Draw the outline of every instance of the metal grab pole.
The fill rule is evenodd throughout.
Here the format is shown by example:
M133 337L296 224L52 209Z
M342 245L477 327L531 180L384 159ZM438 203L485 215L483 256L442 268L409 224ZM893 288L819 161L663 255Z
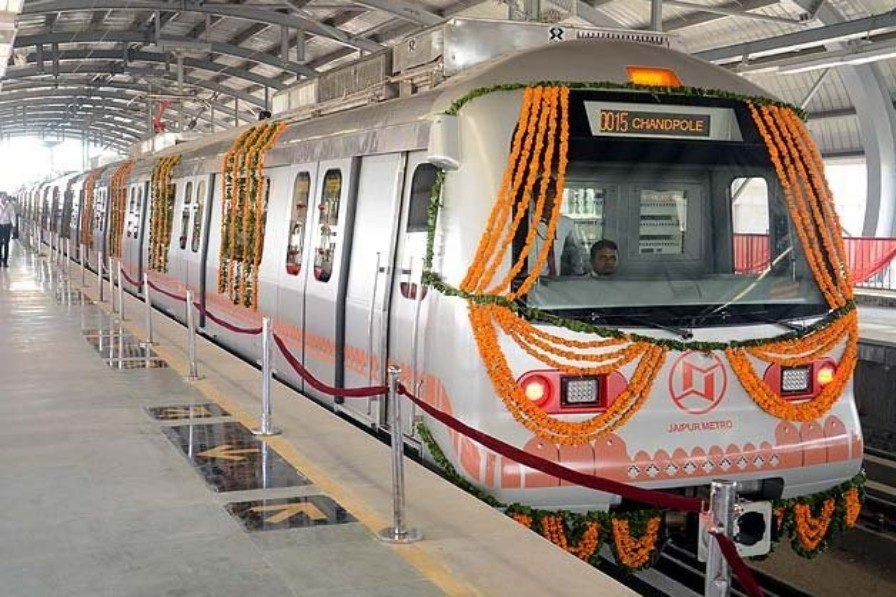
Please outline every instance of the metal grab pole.
M119 315L122 322L125 318L124 313L122 274L122 267L120 258L116 262L116 273L118 288L118 301Z
M98 287L98 302L103 302L103 268L104 262L103 255L102 251L97 251L97 265Z
M143 289L145 309L145 318L146 332L147 336L144 342L145 347L153 344L152 319L152 309L150 293L150 289L148 273L144 272L143 275Z
M272 341L271 319L265 316L262 321L262 401L261 424L260 428L251 430L254 435L267 436L277 435L281 433L279 429L272 427L271 420L271 414L272 408L271 404L272 350Z
M186 290L186 319L188 331L188 352L190 364L189 374L187 380L194 381L202 378L198 372L198 368L196 351L195 330L193 314L193 298L192 291Z
M383 542L405 544L422 540L422 534L418 528L405 528L405 490L404 483L403 450L404 444L403 437L400 398L398 392L398 386L401 370L398 366L389 365L388 370L389 396L387 408L390 404L392 408L391 443L393 494L393 526L379 530L378 537Z
M715 480L711 482L710 510L708 514L711 518L707 530L709 531L704 594L707 597L726 597L730 594L731 586L731 570L721 551L719 544L711 534L715 533L722 534L728 537L732 537L735 517L736 491L736 482L724 480Z

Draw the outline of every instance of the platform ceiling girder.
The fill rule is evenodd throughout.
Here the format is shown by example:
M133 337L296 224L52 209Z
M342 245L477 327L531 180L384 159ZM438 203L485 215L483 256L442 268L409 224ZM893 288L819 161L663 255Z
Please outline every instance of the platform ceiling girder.
M143 0L57 0L45 4L33 5L26 4L22 12L23 16L53 12L80 11L97 11L108 10L193 12L214 15L219 15L274 25L282 25L325 37L337 42L363 51L374 52L383 49L383 46L365 38L352 35L335 27L329 26L311 18L292 13L288 14L272 10L268 7L262 8L252 5L235 5L223 3L183 2L173 4Z
M159 63L167 65L173 64L171 58L165 53L149 52L123 48L112 50L92 49L62 50L58 52L43 51L42 67L39 54L35 53L27 55L25 63L36 66L31 67L23 66L17 66L9 67L8 72L13 73L30 71L34 74L51 74L47 64L58 58L60 63L68 61L77 61L83 64L88 61L116 61L126 57L128 63L137 62ZM264 86L272 87L277 90L282 89L285 85L275 79L271 79L247 70L236 69L225 65L184 56L183 61L184 66L194 69L214 73L219 73L226 76L247 81ZM130 70L128 64L122 64L122 73Z
M97 30L72 33L48 33L36 35L21 35L15 41L14 47L18 48L43 45L78 43L116 43L152 45L156 43L150 32L130 31L111 31ZM210 52L241 58L251 62L263 64L306 77L316 77L319 73L303 64L291 61L283 61L280 57L265 53L261 53L229 43L211 41L207 44ZM165 35L161 41L174 47L178 44L197 43L195 38Z
M160 78L172 83L177 83L175 74L148 68L129 66L126 71L122 63L109 63L102 65L95 63L82 64L84 65L60 64L59 69L59 74L91 74L134 75L148 77ZM206 80L185 76L183 81L187 86L203 88L223 94L236 97L241 101L261 108L265 106L264 101L245 92L211 82ZM11 67L6 77L11 80L40 76L52 76L47 73L40 73L35 65L26 67Z

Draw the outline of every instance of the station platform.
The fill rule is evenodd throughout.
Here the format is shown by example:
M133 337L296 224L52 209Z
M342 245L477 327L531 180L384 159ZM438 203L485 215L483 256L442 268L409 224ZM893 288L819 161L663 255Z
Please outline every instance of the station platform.
M284 433L261 441L248 431L259 422L260 371L201 338L197 338L201 380L187 381L185 328L163 316L154 317L151 353L137 344L143 333L138 300L127 297L123 327L107 303L93 303L96 286L81 288L79 275L67 285L55 267L14 242L9 268L0 270L0 454L0 537L0 593L6 597L170 595L208 596L461 595L633 595L637 594L406 458L407 521L425 535L421 542L399 546L379 541L376 532L393 524L390 447L275 381L272 388L274 423Z

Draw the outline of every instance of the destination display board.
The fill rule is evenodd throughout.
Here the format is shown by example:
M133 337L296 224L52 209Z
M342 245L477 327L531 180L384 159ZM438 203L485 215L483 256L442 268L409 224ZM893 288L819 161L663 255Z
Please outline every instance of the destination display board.
M729 108L718 108L698 106L652 106L641 104L614 102L591 102L584 102L592 135L603 136L705 140L742 141L742 139L733 110Z

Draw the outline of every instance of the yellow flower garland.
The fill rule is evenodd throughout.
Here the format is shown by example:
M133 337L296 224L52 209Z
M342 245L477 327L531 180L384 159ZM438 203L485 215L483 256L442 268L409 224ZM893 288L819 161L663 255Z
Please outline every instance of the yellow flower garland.
M233 303L257 309L259 267L263 254L264 242L265 194L264 160L266 153L274 144L285 128L285 122L259 124L245 131L235 141L223 158L222 195L222 239L218 275L218 292L227 295Z
M124 230L124 218L127 202L127 184L131 173L135 165L135 160L127 160L117 167L112 176L110 186L110 221L108 229L109 239L109 255L116 258L120 258L122 253L121 249L122 237Z
M160 272L167 272L168 260L168 252L170 241L174 207L176 199L174 185L171 184L173 170L181 158L179 154L158 159L154 166L151 178L151 204L149 250L149 269Z

